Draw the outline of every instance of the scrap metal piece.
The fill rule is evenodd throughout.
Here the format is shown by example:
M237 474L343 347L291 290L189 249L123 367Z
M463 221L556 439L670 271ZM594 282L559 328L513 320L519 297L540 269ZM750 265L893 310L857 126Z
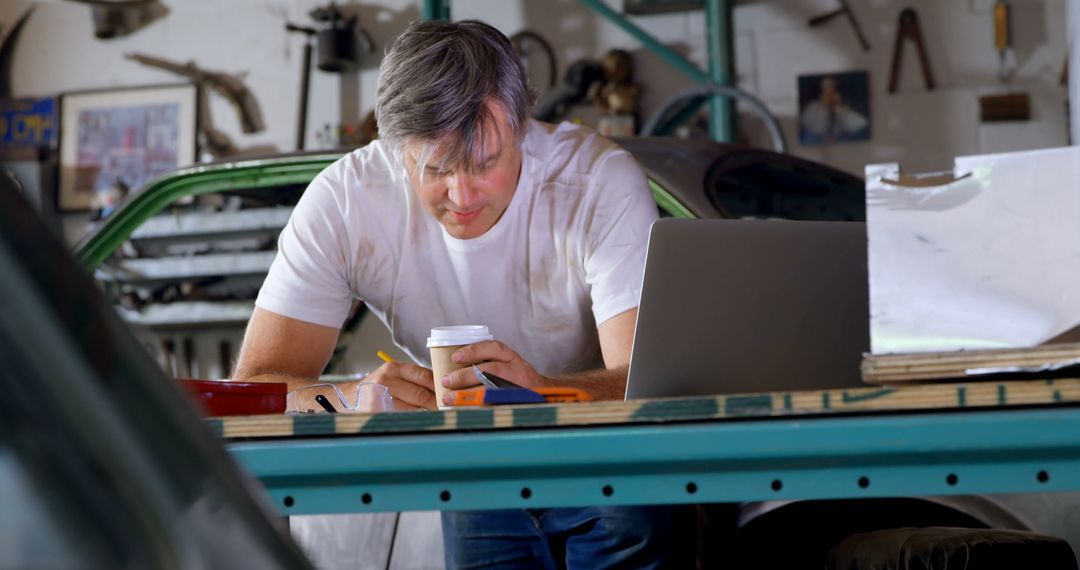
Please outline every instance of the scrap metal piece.
M124 57L150 67L154 67L166 71L188 78L200 85L217 92L232 104L240 116L243 132L252 133L263 131L265 127L260 107L256 98L239 76L233 74L205 69L198 66L192 61L186 63L179 63L154 56L131 52Z

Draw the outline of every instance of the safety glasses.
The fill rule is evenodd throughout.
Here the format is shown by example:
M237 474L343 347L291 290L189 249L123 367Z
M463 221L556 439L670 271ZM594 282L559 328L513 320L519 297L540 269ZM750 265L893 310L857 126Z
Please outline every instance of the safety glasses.
M354 394L346 394L338 384L326 382L306 386L287 393L287 412L302 413L323 411L333 413L359 413L386 412L394 410L393 399L387 386L365 381L357 384Z

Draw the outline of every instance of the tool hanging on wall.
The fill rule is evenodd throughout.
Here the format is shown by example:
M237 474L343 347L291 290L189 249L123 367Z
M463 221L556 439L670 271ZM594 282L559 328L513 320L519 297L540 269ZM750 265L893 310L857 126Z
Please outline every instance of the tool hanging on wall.
M822 25L841 15L846 16L846 18L855 32L863 51L870 51L870 46L855 16L846 0L839 0L840 6L839 8L812 18L808 22L809 27L817 27Z
M1012 47L1011 7L1007 0L998 0L993 7L994 37L995 48L999 57L999 67L998 74L1000 81L1009 82L1016 71L1017 65L1016 57Z
M312 39L319 32L313 28L287 23L285 29L289 32L304 34L305 41L302 62L300 97L296 138L296 150L304 150L306 130L309 89L311 70L311 62L313 50Z
M357 50L356 40L360 39L363 44L363 53L372 53L375 47L374 42L368 34L358 23L358 15L354 14L347 16L332 1L329 6L316 8L310 12L311 18L325 26L318 33L318 68L323 71L334 73L341 73L354 70L358 66L360 54Z
M222 340L219 344L219 356L220 378L230 378L232 373L233 352L231 344L229 340Z
M226 99L238 113L243 133L254 133L263 131L265 127L260 107L254 95L244 82L242 76L200 68L192 61L181 63L139 53L129 53L125 58L147 66L170 72L192 80L198 85L198 122L202 147L215 157L219 158L238 154L240 151L224 133L216 129L211 115L207 91L215 91Z
M196 351L194 339L189 336L185 336L182 341L184 377L189 378L198 378L199 374L198 357Z
M902 9L899 17L890 73L889 85L888 89L889 93L895 93L898 87L900 68L905 40L910 40L916 47L925 84L927 90L935 90L935 83L917 13L911 8Z
M302 66L300 102L297 122L296 143L297 150L304 150L307 124L307 114L312 52L312 37L317 41L318 61L317 66L320 70L333 73L343 73L355 70L358 65L360 55L356 47L357 37L363 42L364 53L372 53L375 48L374 42L365 30L358 26L358 15L345 16L333 1L329 6L316 8L310 12L311 18L325 26L320 30L290 23L286 24L286 31L305 35L305 42Z

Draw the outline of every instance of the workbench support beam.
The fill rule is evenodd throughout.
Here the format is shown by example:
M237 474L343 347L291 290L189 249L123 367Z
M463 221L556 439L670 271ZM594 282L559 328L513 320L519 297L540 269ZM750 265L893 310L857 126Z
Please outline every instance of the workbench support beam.
M1080 490L1080 408L778 419L766 421L722 421L678 424L536 429L365 436L230 443L234 457L266 486L271 502L285 515L442 509L452 510L686 503L1074 491Z

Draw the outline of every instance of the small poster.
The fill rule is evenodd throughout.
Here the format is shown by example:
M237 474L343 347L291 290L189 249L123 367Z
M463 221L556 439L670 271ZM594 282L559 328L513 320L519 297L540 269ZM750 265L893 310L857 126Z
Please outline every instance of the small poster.
M59 202L60 210L80 210L103 207L102 199L115 193L133 191L165 173L195 163L196 89L192 84L182 86L131 89L63 95L62 103L61 162Z
M866 70L840 73L798 76L799 120L799 140L802 145L817 145L866 141L870 139L869 77Z
M56 120L56 100L50 96L46 98L5 100L0 101L0 149L13 149L36 148L55 149L57 127Z

